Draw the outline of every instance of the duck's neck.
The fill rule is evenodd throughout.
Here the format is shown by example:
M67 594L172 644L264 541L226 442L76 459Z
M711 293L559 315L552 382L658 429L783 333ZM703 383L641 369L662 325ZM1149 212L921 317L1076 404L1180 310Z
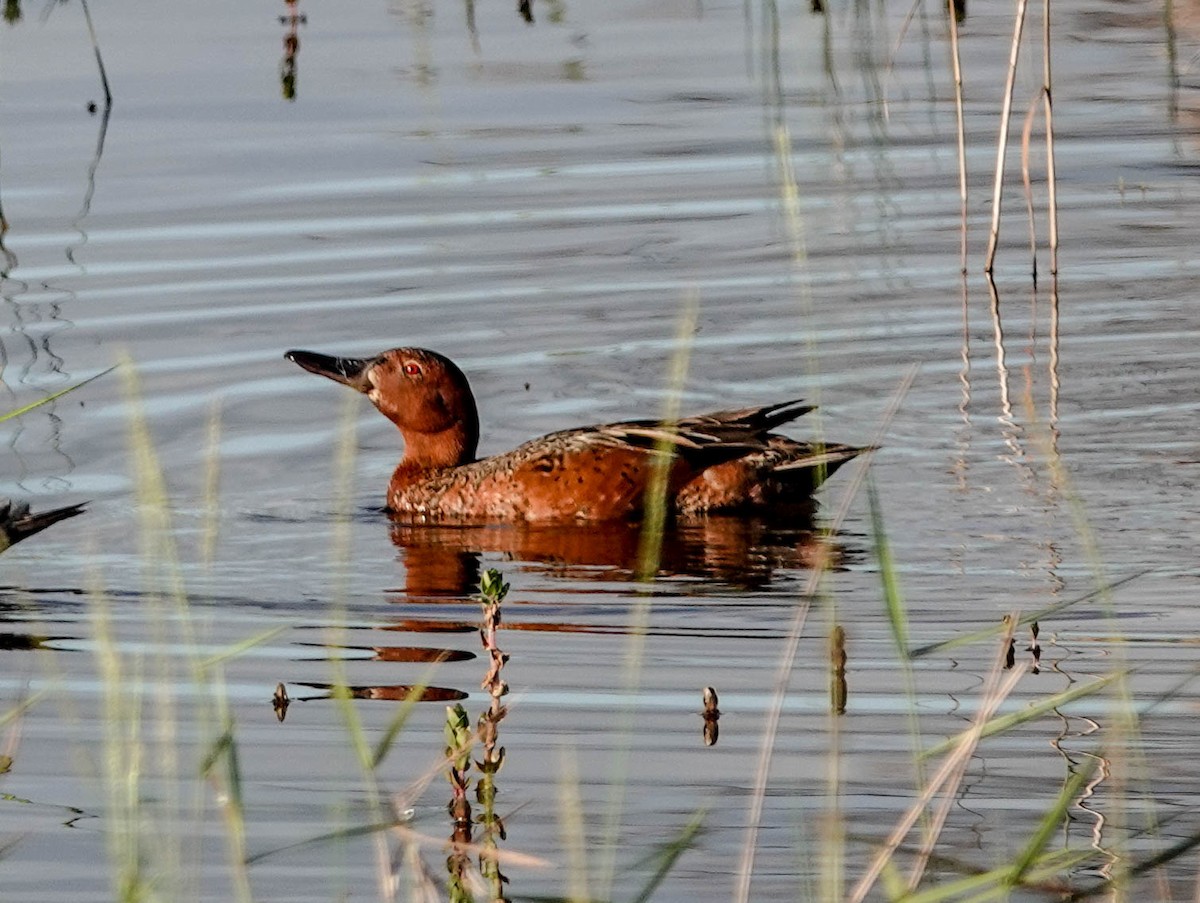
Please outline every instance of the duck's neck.
M474 436L459 429L435 434L413 433L406 432L404 455L395 469L389 485L388 506L395 510L408 510L413 504L422 505L427 503L426 493L438 482L437 475L474 460L476 442ZM409 496L416 492L415 500Z
M474 460L477 442L477 428L471 429L466 424L459 424L437 433L426 433L404 430L404 451L401 466L415 471L445 469L468 463Z

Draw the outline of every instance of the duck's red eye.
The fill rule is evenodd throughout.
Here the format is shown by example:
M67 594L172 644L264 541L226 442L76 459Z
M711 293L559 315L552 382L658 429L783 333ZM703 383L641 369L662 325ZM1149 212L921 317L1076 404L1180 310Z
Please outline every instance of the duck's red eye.
M409 376L417 376L421 374L422 370L419 364L412 361L408 361L403 364L403 372Z

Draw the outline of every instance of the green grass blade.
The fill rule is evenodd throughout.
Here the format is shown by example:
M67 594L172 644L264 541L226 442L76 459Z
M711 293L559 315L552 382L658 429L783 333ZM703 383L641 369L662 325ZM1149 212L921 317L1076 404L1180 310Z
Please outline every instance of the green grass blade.
M876 486L874 480L868 475L866 486L872 527L885 604L894 638L901 655L907 658L911 657L908 639L908 620L890 547L884 524L882 511Z
M1123 676L1125 672L1116 672L1086 684L1069 689L1031 704L1019 711L991 719L984 727L980 735L980 740L1013 728L1085 696L1098 692ZM961 743L961 736L955 736L932 747L922 754L926 758L943 754Z
M995 899L1006 898L1012 893L1007 881L1011 874L1011 865L1005 865L985 872L969 876L902 897L903 903L941 903L947 901L980 903ZM1095 850L1061 850L1043 857L1039 861L1037 867L1030 875L1031 883L1041 882L1065 871L1094 855Z
M1021 617L1016 626L1020 626L1043 620L1071 606L1108 594L1114 589L1150 573L1154 568L1148 568L1125 577L1108 583L1081 596L1051 605ZM910 651L910 657L917 658L991 638L1007 629L1002 623L972 633L956 637L952 639L919 647Z
M2 422L19 417L39 407L52 402L61 397L111 372L115 369L114 365L84 380L15 410L0 414L0 422Z
M1051 807L1042 819L1026 847L1011 864L1011 875L1007 882L1010 887L1019 884L1039 860L1045 847L1053 833L1059 829L1069 807L1077 802L1081 791L1085 784L1091 780L1100 760L1099 754L1091 758L1068 779Z
M682 853L689 849L693 841L701 829L707 813L704 809L697 811L676 838L662 845L641 861L645 864L656 863L655 870L638 895L633 898L634 903L646 903L665 879Z
M289 627L277 627L268 629L246 639L238 642L215 654L199 661L198 666L201 671L207 671L239 656L250 649L262 644L287 631Z
M430 684L436 662L419 679L413 686L384 730L371 755L371 769L375 770L382 764L416 706L423 699L423 694Z

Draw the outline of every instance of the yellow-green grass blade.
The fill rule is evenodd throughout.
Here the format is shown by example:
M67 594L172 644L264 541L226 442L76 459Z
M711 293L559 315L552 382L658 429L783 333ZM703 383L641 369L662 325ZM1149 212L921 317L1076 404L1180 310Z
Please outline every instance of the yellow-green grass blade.
M115 365L88 378L17 409L0 414L0 422L5 421L19 417L41 406L48 404L69 393L74 391L103 376L115 369Z

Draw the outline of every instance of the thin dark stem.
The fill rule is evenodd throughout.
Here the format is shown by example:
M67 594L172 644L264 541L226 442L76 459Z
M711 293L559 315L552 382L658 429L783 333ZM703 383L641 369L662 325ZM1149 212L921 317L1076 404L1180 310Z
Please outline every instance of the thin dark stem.
M106 111L111 109L113 100L92 18L86 0L80 0L85 17L90 37L96 58L105 98L105 107Z

